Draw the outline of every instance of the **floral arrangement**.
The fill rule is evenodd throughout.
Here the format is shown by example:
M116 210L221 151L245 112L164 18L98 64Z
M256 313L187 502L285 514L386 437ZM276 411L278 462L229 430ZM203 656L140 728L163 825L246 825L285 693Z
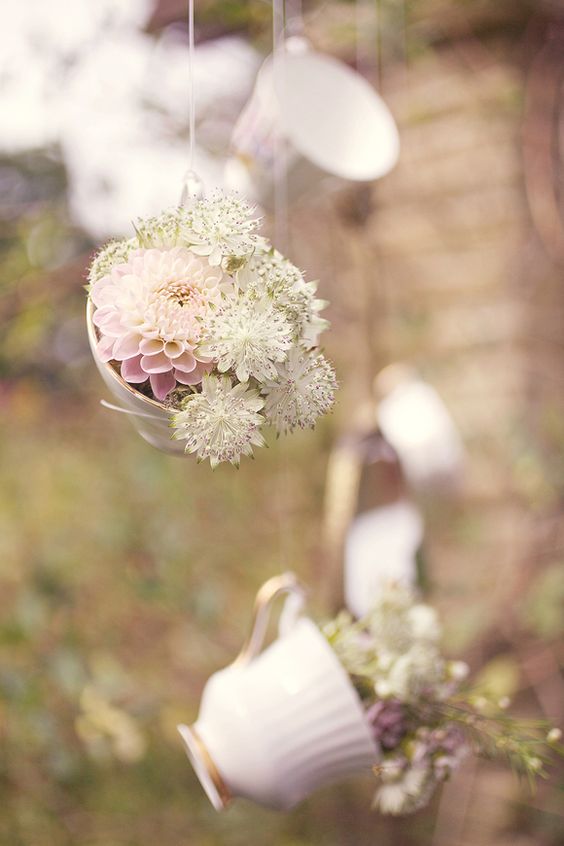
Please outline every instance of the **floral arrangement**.
M252 207L235 195L221 193L137 222L134 238L109 243L95 257L89 270L89 289L97 338L96 356L110 365L139 392L165 405L170 411L173 438L185 441L185 451L209 460L212 467L225 460L237 466L242 455L252 455L253 446L264 446L263 427L272 426L279 434L314 425L318 417L331 409L337 384L333 368L318 349L319 336L329 325L319 314L327 303L316 298L316 284L305 280L302 272L257 233L259 222Z
M441 630L435 611L429 606L418 601L412 591L405 587L391 586L383 591L371 612L363 619L356 621L345 611L324 627L324 633L347 671L364 705L381 757L373 768L380 781L373 806L386 814L400 815L416 811L427 805L435 791L471 753L490 758L502 757L519 773L533 782L539 776L544 776L550 750L562 753L561 732L540 722L516 720L505 713L510 701L494 702L467 686L468 666L462 662L445 660L439 648Z

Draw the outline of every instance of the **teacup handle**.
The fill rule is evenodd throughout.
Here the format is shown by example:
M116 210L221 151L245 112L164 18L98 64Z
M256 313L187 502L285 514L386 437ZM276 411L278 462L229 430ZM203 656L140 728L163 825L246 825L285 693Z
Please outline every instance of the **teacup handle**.
M286 572L267 581L260 589L257 594L254 605L252 629L250 634L233 664L240 666L248 663L259 654L262 648L270 614L274 600L283 593L288 595L280 618L279 631L282 635L294 626L304 605L305 597L305 589L300 583L294 573Z

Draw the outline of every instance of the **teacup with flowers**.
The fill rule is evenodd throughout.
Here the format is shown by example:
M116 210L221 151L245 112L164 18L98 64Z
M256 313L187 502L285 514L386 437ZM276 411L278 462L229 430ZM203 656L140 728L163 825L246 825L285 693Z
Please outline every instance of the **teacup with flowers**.
M94 356L106 380L120 399L133 397L138 405L126 410L142 419L164 420L187 453L195 453L199 460L209 459L212 468L224 460L237 465L242 455L251 455L253 446L264 445L263 428L272 426L280 433L311 426L332 407L336 385L334 370L318 348L319 336L329 324L319 315L326 303L316 297L316 283L306 281L301 271L257 233L259 223L249 205L237 196L219 193L137 223L135 237L109 243L95 257L89 272L89 327Z

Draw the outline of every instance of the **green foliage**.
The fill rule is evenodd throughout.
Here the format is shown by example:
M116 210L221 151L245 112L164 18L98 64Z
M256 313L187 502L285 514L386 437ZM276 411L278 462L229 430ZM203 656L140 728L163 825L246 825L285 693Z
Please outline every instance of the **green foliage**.
M541 573L522 605L522 616L525 623L537 636L548 640L556 638L564 632L564 566L559 562Z
M518 661L511 653L497 657L488 662L477 675L473 682L473 689L479 694L489 698L495 702L507 697L512 698L519 688L520 678L520 670Z

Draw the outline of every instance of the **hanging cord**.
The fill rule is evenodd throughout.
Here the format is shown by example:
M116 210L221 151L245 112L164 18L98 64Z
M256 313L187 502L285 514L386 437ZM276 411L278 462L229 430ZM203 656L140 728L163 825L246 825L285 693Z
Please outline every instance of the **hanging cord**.
M189 76L188 89L189 111L189 171L194 171L195 124L195 101L193 63L195 49L194 38L194 0L189 0L188 9L188 70Z
M274 210L274 235L275 247L283 253L287 251L288 231L288 197L287 174L287 158L286 139L276 132L273 143ZM273 75L275 90L275 94L285 93L286 79L285 12L285 0L272 0L272 37Z
M273 140L273 213L274 247L287 255L289 227L288 210L287 157L286 138L275 132ZM277 501L278 545L283 570L294 564L290 560L293 556L292 527L289 523L288 508L291 501L287 446L279 446L277 474L276 497ZM285 0L272 0L272 66L274 90L274 95L278 100L280 95L284 96L286 84L286 56L285 33L286 7Z
M156 420L162 422L163 418L159 416L150 413L140 412L124 408L120 406L110 403L105 400L100 400L100 405L107 409L126 414L137 417Z
M303 36L304 32L303 7L302 0L286 0L286 30L288 37L293 36Z
M189 141L188 170L184 177L180 201L180 205L189 205L194 199L200 199L203 195L203 184L194 169L195 147L195 136L196 132L195 125L196 108L195 97L194 72L195 39L194 34L194 0L188 0L188 101L189 123Z
M355 63L357 72L364 76L374 75L377 92L381 92L382 82L381 39L382 30L381 19L382 15L381 0L357 0L355 8Z

